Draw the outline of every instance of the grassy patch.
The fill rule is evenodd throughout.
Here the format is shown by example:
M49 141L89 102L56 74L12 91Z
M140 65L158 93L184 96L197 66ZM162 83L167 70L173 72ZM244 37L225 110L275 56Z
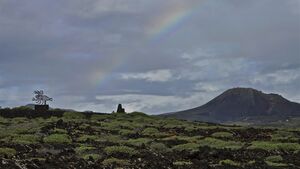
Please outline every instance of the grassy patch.
M175 151L198 151L199 149L199 144L193 143L185 143L187 144L183 144L177 145L171 148Z
M229 141L225 141L218 139L208 137L204 139L199 141L199 146L207 146L212 148L221 149L226 149L224 148L231 149L239 149L245 144L241 142Z
M158 134L159 133L158 129L154 128L149 128L151 127L144 129L142 132L143 135L146 136L154 136Z
M41 139L40 137L36 135L27 134L24 134L20 135L14 135L11 139L11 140L13 143L24 144L34 144L39 143Z
M172 165L179 166L189 166L193 164L191 161L176 161L172 163L174 164Z
M72 143L72 141L70 137L66 134L52 134L48 136L43 139L45 143L59 143L63 144L64 143L68 144Z
M138 147L140 147L144 145L146 145L153 140L149 139L150 138L138 138L136 139L130 139L126 141L126 144L131 145Z
M263 141L254 141L250 144L252 145L247 148L250 149L261 149L269 151L274 150L278 150L293 151L300 150L300 144L296 143L281 143L277 142Z
M67 130L63 129L55 128L50 132L60 134L67 134L68 133Z
M9 157L11 157L15 155L16 155L16 150L12 148L0 148L0 155L5 155Z
M106 147L104 150L105 153L109 155L113 155L126 154L130 156L132 156L138 153L136 150L130 147L126 146L108 146L110 147Z
M219 165L225 165L236 166L237 167L241 166L241 164L237 162L233 161L229 159L225 159L227 160L221 160L219 163Z
M232 138L233 136L233 134L228 132L216 132L211 135L212 137L221 138Z
M138 132L136 132L132 130L125 129L121 129L120 131L119 129L119 134L122 136L131 136L136 134Z
M75 152L78 154L82 154L87 151L97 149L95 147L86 145L81 145L80 147L76 147Z
M265 159L265 161L269 166L278 167L287 167L288 165L289 164L282 163L283 159L282 156L278 155L276 156L270 156Z
M297 136L292 132L285 131L279 130L280 131L276 131L273 135L272 133L272 141L284 141L295 142L299 141L299 137L298 139Z
M202 137L203 136L195 136L191 137L185 136L178 136L174 135L176 136L172 136L160 139L163 141L183 141L193 143L198 143Z
M171 152L170 151L170 150L165 144L161 143L154 143L156 142L150 144L150 149L156 152L163 153Z

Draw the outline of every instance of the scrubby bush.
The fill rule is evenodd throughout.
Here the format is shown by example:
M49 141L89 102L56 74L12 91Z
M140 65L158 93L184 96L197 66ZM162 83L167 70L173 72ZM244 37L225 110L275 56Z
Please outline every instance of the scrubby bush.
M67 130L58 128L54 128L51 132L53 133L62 134L67 134L68 133Z
M228 132L216 132L211 135L212 137L221 138L232 138L233 136L233 134Z
M147 136L154 136L158 134L160 132L155 128L150 127L148 128L147 128L142 131L142 135Z
M77 141L81 142L85 142L89 140L95 141L99 139L99 136L95 135L84 135L80 136L78 139L77 137Z
M283 160L282 156L278 155L274 156L270 156L265 159L265 160L273 162L278 162L283 161Z
M43 139L45 143L59 143L64 144L62 143L69 144L72 142L72 141L70 137L66 134L52 134L48 136Z
M284 131L278 130L280 131L276 131L273 135L272 133L272 141L286 141L295 142L299 141L299 137L298 139L297 136L292 132Z
M125 142L119 135L104 135L100 137L96 140L99 142L107 142L117 144L121 144Z
M1 156L5 155L9 157L11 157L15 155L16 155L16 150L12 148L0 148L0 156L3 155Z
M162 153L166 153L170 151L170 150L165 144L161 143L158 143L154 142L150 144L150 149L156 152Z
M225 141L218 139L208 137L204 139L199 141L199 146L204 147L202 146L207 146L213 148L219 149L223 149L228 148L226 149L231 149L235 150L236 149L241 149L239 148L243 147L244 143L240 142L230 141Z
M278 155L276 156L270 156L265 159L265 161L269 166L276 167L287 167L288 165L280 162L284 161L283 160L282 156Z
M130 147L126 146L108 146L110 147L106 147L104 150L105 153L109 155L113 155L126 154L130 156L132 156L138 153L137 152L135 149L134 149Z
M173 162L173 165L176 166L186 166L187 167L193 164L191 161L177 161Z
M227 160L221 160L219 163L219 165L229 165L238 167L242 165L238 162L233 161L229 159L225 159Z
M123 136L131 136L136 134L138 133L132 130L125 129L121 129L120 131L119 129L119 134Z
M173 136L167 137L160 139L163 141L172 141L187 142L194 143L198 143L202 137L203 136L195 136L191 137L187 136L175 136L177 135Z
M34 144L39 143L41 138L40 137L36 135L27 134L23 134L21 135L14 135L11 140L13 143L24 144Z
M183 144L177 145L171 148L174 150L177 151L198 151L199 149L199 145L195 143L185 143L187 144Z
M300 144L298 143L281 143L277 142L263 141L253 141L252 143L251 141L251 146L248 147L248 149L261 149L269 151L272 150L278 150L293 151L300 150Z
M149 139L150 138L138 138L136 139L130 139L126 141L126 144L138 147L140 147L144 145L146 145L153 140Z
M95 147L87 145L80 145L80 147L76 147L75 151L77 154L81 154L87 151L97 149Z

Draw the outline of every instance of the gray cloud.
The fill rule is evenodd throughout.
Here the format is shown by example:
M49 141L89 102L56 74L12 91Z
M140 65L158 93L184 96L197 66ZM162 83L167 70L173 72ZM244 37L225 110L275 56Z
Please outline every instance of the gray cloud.
M31 99L31 92L38 88L45 89L55 100L53 106L74 108L81 110L112 111L116 104L122 102L131 110L144 111L150 113L167 112L201 105L221 92L228 88L239 86L251 87L266 91L279 93L295 101L300 102L300 94L298 90L300 69L300 3L296 0L256 0L250 1L228 0L221 1L211 0L188 0L184 1L176 0L159 1L155 0L92 0L82 1L78 0L54 1L47 0L43 1L35 0L30 1L0 0L0 100L1 106L13 106L27 104ZM155 34L163 29L169 31L159 34Z

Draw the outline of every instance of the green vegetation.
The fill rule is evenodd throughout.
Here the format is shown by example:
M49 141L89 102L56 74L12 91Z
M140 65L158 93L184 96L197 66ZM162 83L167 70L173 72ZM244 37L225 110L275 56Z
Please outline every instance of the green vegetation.
M150 141L151 143L151 139L147 138L139 138L137 139L128 139L130 140L126 141L126 144L138 147L140 147L144 145L147 145Z
M219 165L225 165L236 166L237 167L241 166L241 164L237 162L233 161L229 159L225 159L227 160L221 160L219 163Z
M240 142L232 141L225 141L218 139L208 137L202 140L200 140L199 145L203 147L203 146L207 146L212 148L221 149L233 149L231 150L239 149L244 146L244 143Z
M70 144L72 141L70 137L66 134L53 134L51 135L50 135L44 138L44 142L47 143L57 143L66 144Z
M172 163L174 164L172 165L179 166L188 166L194 164L192 162L188 161L176 161Z
M160 132L155 128L147 128L143 130L142 133L144 136L154 136L158 134Z
M25 135L14 135L11 139L11 140L13 143L26 144L35 144L40 142L41 138L39 136L35 135L27 134L23 134Z
M274 156L270 156L265 159L265 161L269 166L278 167L287 167L288 165L289 164L281 163L283 160L282 156L278 155Z
M104 150L105 153L109 155L113 155L124 154L131 156L137 154L138 152L134 149L130 147L126 146L108 146L110 147L106 147Z
M75 151L77 154L81 154L87 151L97 149L95 147L86 145L81 145L80 147L76 147Z
M300 144L296 143L282 143L278 142L262 141L254 141L250 144L252 145L247 148L250 149L261 149L269 151L272 150L278 150L293 151L300 150Z
M126 167L124 166L129 166L131 165L129 161L129 160L120 159L114 158L107 158L109 159L105 159L102 163L103 165L108 167L117 166L121 166Z
M70 166L77 168L117 168L159 168L172 168L176 169L187 168L199 168L199 165L209 166L213 168L239 168L243 169L254 168L291 168L298 165L300 148L300 128L268 128L222 125L200 122L192 122L170 118L162 118L148 115L138 112L128 114L124 113L106 114L85 114L77 112L67 112L57 116L46 118L26 118L22 117L14 118L6 118L0 117L0 157L8 161L3 162L11 165L10 161L24 165L35 165L39 168L49 168L48 164L59 164L58 168L66 168ZM0 168L10 168L3 165L0 161Z
M0 146L0 156L3 155L9 156L10 157L16 155L16 150L12 148L1 148Z
M228 132L217 132L215 134L214 132L211 136L213 137L220 138L232 138L233 136L233 134Z
M295 142L299 141L299 137L298 139L297 136L292 132L285 131L279 130L280 131L276 131L273 135L272 133L272 141L284 141Z
M185 143L187 144L183 144L177 145L171 148L174 150L177 151L198 151L199 149L199 145L195 143Z
M150 145L150 149L156 152L162 153L166 153L171 151L166 145L162 143L157 143L155 142Z

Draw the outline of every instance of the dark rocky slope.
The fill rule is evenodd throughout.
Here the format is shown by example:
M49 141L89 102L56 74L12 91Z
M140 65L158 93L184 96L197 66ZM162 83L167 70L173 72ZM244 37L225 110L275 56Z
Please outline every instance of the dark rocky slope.
M292 102L284 98L280 95L276 94L267 94L257 90L250 88L234 88L226 91L209 102L202 106L191 109L178 112L165 114L164 116L170 116L182 119L203 121L218 122L237 121L241 121L256 120L262 122L278 120L285 120L291 117L300 117L300 104Z

